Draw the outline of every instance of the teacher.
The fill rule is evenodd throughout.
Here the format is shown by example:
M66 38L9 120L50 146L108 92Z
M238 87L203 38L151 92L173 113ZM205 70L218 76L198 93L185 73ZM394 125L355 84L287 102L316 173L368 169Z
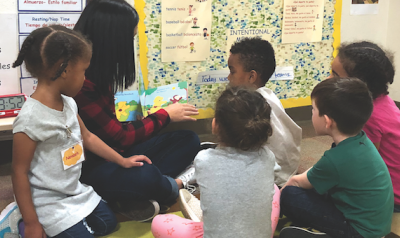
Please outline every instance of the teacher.
M107 161L85 150L86 160L83 165L81 179L83 183L91 185L110 205L133 220L142 221L149 220L159 212L159 204L173 204L178 196L178 189L184 187L190 178L191 173L176 178L193 160L200 148L199 137L192 131L178 131L157 135L158 132L172 122L189 121L196 120L190 116L199 114L194 106L187 104L173 104L150 115L145 118L125 124L118 121L115 114L114 94L127 88L135 82L135 64L134 59L135 51L133 41L137 32L138 14L132 6L123 0L91 0L82 13L74 29L89 38L92 43L93 51L90 66L86 71L84 84L79 94L74 98L79 108L79 114L88 129L124 157L136 156L130 160L123 158L117 161ZM146 156L151 162L146 162Z

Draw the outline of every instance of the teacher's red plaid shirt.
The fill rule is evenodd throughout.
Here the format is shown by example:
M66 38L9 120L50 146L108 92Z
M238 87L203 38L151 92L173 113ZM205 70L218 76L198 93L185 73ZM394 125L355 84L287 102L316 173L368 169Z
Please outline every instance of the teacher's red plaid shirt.
M168 114L163 108L140 121L134 121L130 123L123 123L119 122L115 114L115 109L114 94L110 92L106 94L102 94L101 92L96 90L96 85L92 82L86 79L80 92L74 97L79 109L79 114L85 125L89 131L96 135L107 144L121 154L127 149L134 145L145 141L154 135L167 125L171 121Z

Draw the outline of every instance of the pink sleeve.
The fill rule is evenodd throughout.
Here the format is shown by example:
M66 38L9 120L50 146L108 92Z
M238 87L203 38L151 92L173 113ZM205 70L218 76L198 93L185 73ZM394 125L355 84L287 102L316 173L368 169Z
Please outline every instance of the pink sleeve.
M364 126L363 130L364 130L367 136L373 143L377 143L381 141L382 135L382 130L380 125L381 121L379 120L380 118L373 112L370 118Z

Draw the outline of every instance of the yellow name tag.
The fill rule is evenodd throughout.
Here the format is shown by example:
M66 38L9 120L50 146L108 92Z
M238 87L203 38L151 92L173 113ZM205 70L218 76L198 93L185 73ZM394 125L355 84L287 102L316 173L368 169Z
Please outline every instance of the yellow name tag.
M64 170L68 169L84 161L85 159L83 151L83 145L81 140L80 142L78 142L74 145L73 146L61 151L62 159Z

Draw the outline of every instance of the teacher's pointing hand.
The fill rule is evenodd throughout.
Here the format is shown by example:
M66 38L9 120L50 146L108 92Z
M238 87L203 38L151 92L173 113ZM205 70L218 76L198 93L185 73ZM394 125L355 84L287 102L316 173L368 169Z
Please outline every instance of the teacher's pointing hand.
M190 121L196 121L196 119L191 117L191 116L199 114L197 108L196 110L195 106L189 104L185 104L175 103L176 104L172 104L165 108L170 117L171 122Z

